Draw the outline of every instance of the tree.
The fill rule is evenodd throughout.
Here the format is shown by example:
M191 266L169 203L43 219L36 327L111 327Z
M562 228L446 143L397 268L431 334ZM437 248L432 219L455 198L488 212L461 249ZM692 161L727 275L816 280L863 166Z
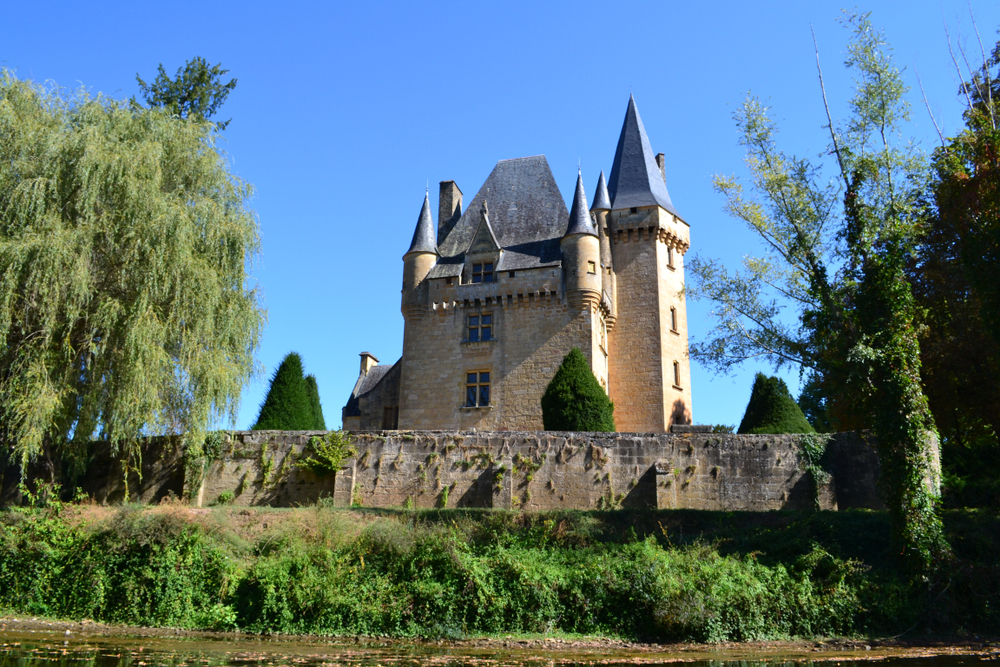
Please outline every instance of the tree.
M176 76L173 80L167 74L161 62L158 68L158 74L152 84L147 84L137 73L136 78L142 94L149 107L161 107L173 115L201 121L206 121L216 114L237 84L237 79L232 79L226 83L222 83L222 77L230 71L221 68L221 63L211 67L204 58L197 56L187 62L184 67L178 68ZM215 123L218 130L225 130L232 119Z
M837 429L870 428L876 438L881 465L882 485L894 532L910 562L923 571L949 554L935 509L936 493L925 483L933 474L929 444L934 435L934 422L922 390L915 299L904 267L918 240L923 209L920 194L927 175L925 159L899 134L909 115L905 86L881 32L873 28L867 15L848 15L845 24L853 31L846 64L854 73L856 86L847 123L836 127L827 108L828 150L836 177L827 179L822 165L780 152L775 141L776 126L763 103L750 96L735 115L753 185L749 198L736 177L715 177L715 189L726 197L726 211L745 222L765 242L765 256L746 258L743 270L732 274L718 262L697 258L692 264L692 295L715 300L717 325L710 339L691 348L694 357L723 371L749 358L761 357L779 365L797 366L809 373L809 381L825 400L824 411ZM791 310L798 325L792 324L785 311Z
M251 430L314 430L315 418L307 384L304 376L301 355L291 351L284 358L272 377L267 395L261 406L257 420Z
M97 435L131 456L137 437L159 433L186 433L190 443L201 442L208 423L225 418L235 421L241 389L257 371L255 358L265 315L247 269L259 250L259 231L255 213L246 206L253 188L230 173L208 126L179 121L160 110L133 109L125 102L38 86L0 70L0 436L10 452L24 462L53 444L78 454Z
M312 417L312 425L309 427L314 430L326 430L325 421L320 401L317 382L314 375L307 375L305 380L307 391L309 398Z
M594 375L583 353L577 348L573 348L566 356L547 388L541 400L544 429L554 431L586 431L609 432L616 431L613 416L614 406Z
M744 416L738 428L738 433L751 434L811 433L815 432L803 413L790 394L783 379L776 377L768 377L761 373L757 373L753 384L752 391Z

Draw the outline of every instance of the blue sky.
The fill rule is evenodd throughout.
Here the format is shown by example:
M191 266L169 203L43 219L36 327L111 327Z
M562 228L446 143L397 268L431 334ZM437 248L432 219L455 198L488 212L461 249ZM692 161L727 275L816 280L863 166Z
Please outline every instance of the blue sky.
M815 30L834 116L844 118L852 81L842 66L848 31L837 22L843 3L758 1L752 2L255 3L173 2L4 2L0 63L23 77L125 98L137 94L136 72L150 81L161 62L171 74L195 54L228 68L239 83L218 118L233 118L222 145L236 174L254 184L264 252L253 273L264 293L269 319L259 356L264 371L258 382L245 388L238 428L253 423L270 374L288 351L298 351L318 381L328 427L335 427L358 372L358 352L368 350L389 364L401 355L403 321L399 309L402 256L408 246L428 181L435 212L437 182L455 179L469 202L498 160L545 153L565 198L571 196L579 163L591 196L600 170L609 171L630 91L634 94L654 151L666 153L668 187L676 208L691 225L692 253L721 258L732 266L760 247L752 235L722 212L722 200L710 187L713 173L742 173L742 156L731 115L749 90L769 101L780 124L782 149L817 157L826 145L810 26ZM966 0L911 0L907 2L871 2L861 6L885 32L912 88L912 135L929 151L937 142L913 74L920 73L933 112L946 135L961 126L958 79L948 53L944 24L972 57L979 53ZM692 381L696 423L739 423L754 373L769 367L750 363L734 376L716 376L695 364ZM1000 4L975 0L970 3L988 50L996 41ZM689 302L689 329L695 339L707 334L709 303ZM794 394L799 375L785 372Z

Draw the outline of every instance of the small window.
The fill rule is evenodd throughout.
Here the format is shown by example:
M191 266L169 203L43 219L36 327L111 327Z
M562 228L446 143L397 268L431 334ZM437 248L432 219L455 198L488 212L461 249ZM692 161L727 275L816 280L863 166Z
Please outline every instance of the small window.
M630 210L630 214L634 214L638 211L637 207L631 207Z
M473 264L472 279L472 283L493 283L493 263L483 263L481 264Z
M470 315L468 323L468 342L473 342L488 341L492 340L492 316L489 312L477 315Z
M588 274L596 274L596 263L593 261L588 261Z
M681 386L680 377L680 367L679 362L675 361L673 362L674 380L674 386L679 387Z
M382 430L396 430L398 427L398 406L386 406L384 409Z
M509 271L508 274L508 278L514 278L516 272L514 271Z
M453 277L447 277L446 280L446 285L453 285Z
M671 331L676 332L678 331L677 324L677 313L676 308L672 307L670 308L671 326Z
M674 258L673 249L670 245L667 248L667 264L669 268L674 268Z
M490 373L486 371L467 372L466 395L466 407L483 407L490 405Z

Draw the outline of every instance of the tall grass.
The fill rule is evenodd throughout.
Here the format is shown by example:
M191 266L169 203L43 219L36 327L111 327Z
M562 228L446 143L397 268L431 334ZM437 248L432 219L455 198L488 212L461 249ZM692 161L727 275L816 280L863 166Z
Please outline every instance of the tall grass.
M0 605L8 612L124 624L260 632L446 637L563 632L652 640L735 641L790 637L897 633L927 618L928 582L907 582L876 557L862 551L852 555L839 544L848 525L885 523L880 515L756 515L756 523L737 529L741 515L714 513L518 513L440 511L363 514L320 508L283 514L252 511L242 530L235 523L236 511L217 510L210 521L193 521L176 514L127 509L89 526L55 510L10 510L0 513ZM987 604L983 609L962 608L952 629L997 631L997 612ZM963 530L971 537L985 525L965 516Z

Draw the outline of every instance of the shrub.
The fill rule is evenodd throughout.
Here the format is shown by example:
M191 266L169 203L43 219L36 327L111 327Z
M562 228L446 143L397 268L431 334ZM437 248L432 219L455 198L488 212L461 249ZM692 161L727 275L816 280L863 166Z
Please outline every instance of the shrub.
M552 431L600 431L605 432L616 431L613 415L614 406L592 372L582 352L577 348L573 348L566 356L546 390L541 400L544 429Z
M768 377L760 373L756 373L750 399L737 433L749 434L815 433L814 430L797 404L791 396L784 381L777 377Z
M322 409L319 395L317 382L314 375L309 375L305 377L305 381L313 422L311 428L314 430L326 430L325 420Z
M256 424L250 430L312 430L314 422L313 411L304 375L301 356L292 351L282 361L271 380L269 391L262 404Z

